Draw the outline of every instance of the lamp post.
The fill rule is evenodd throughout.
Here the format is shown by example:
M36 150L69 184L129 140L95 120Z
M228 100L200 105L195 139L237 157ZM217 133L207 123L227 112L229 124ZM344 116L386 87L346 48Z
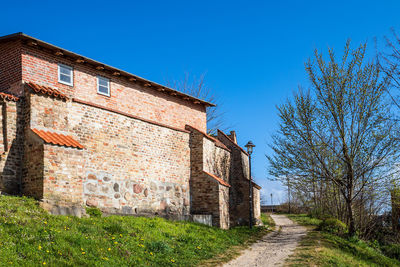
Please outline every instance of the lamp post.
M253 188L252 184L251 165L251 155L255 146L250 140L245 146L247 148L247 152L249 156L249 227L252 228L253 224Z

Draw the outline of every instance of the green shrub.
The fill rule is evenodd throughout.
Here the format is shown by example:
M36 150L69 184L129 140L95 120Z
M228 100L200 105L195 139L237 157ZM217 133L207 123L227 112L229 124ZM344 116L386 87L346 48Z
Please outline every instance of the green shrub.
M389 257L392 258L396 258L394 259L400 260L400 244L389 244L391 245L382 246L381 249L383 253L384 254Z
M102 216L102 214L101 210L95 207L86 207L86 213L91 217L95 217L97 218Z
M331 218L329 219L323 220L319 225L319 230L327 232L341 236L347 233L347 228L346 224L339 220L337 219Z

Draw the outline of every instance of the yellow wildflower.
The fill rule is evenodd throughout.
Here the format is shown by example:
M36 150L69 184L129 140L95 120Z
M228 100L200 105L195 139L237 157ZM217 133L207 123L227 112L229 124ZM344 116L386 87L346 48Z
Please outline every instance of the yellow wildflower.
M83 250L82 253L82 255L85 255L86 254Z
M38 248L40 251L42 249L41 245L39 245Z
M169 260L173 263L176 261L173 259Z
M111 248L108 248L108 251L111 251Z
M46 262L43 262L43 265L46 265Z

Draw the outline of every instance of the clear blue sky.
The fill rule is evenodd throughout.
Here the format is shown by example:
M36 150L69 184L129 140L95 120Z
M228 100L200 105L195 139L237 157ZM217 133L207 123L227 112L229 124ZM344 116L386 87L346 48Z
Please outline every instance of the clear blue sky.
M274 202L284 200L283 189L279 184L267 181L267 162L264 154L272 153L267 145L278 124L276 106L285 100L299 85L308 86L303 65L316 48L326 51L329 46L340 52L349 37L355 45L368 40L373 55L375 36L379 40L390 33L391 26L400 31L400 1L227 1L74 1L4 1L1 6L0 36L20 31L32 36L162 84L166 78L179 80L186 71L196 77L206 72L206 82L222 100L228 124L232 124L237 132L240 145L244 145L250 138L256 145L253 161L255 179L263 188L263 194L274 193Z

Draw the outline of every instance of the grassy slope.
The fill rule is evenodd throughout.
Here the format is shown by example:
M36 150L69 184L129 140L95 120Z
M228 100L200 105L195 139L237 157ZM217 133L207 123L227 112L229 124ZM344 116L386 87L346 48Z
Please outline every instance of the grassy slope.
M350 240L327 233L314 230L320 221L320 220L310 218L304 215L287 215L293 220L299 223L310 227L310 231L307 235L301 242L300 246L296 250L294 254L289 259L287 263L290 266L400 266L400 262L396 260L387 257L364 242L359 240Z
M50 215L38 207L38 203L32 199L15 197L0 196L0 266L8 265L25 266L163 266L175 265L180 266L193 266L212 258L217 258L217 262L227 260L235 255L231 248L245 245L266 233L266 228L254 228L250 230L246 227L239 227L229 230L223 230L198 224L186 222L174 222L159 218L127 217L114 216L99 218L82 218ZM231 256L218 257L221 253Z

